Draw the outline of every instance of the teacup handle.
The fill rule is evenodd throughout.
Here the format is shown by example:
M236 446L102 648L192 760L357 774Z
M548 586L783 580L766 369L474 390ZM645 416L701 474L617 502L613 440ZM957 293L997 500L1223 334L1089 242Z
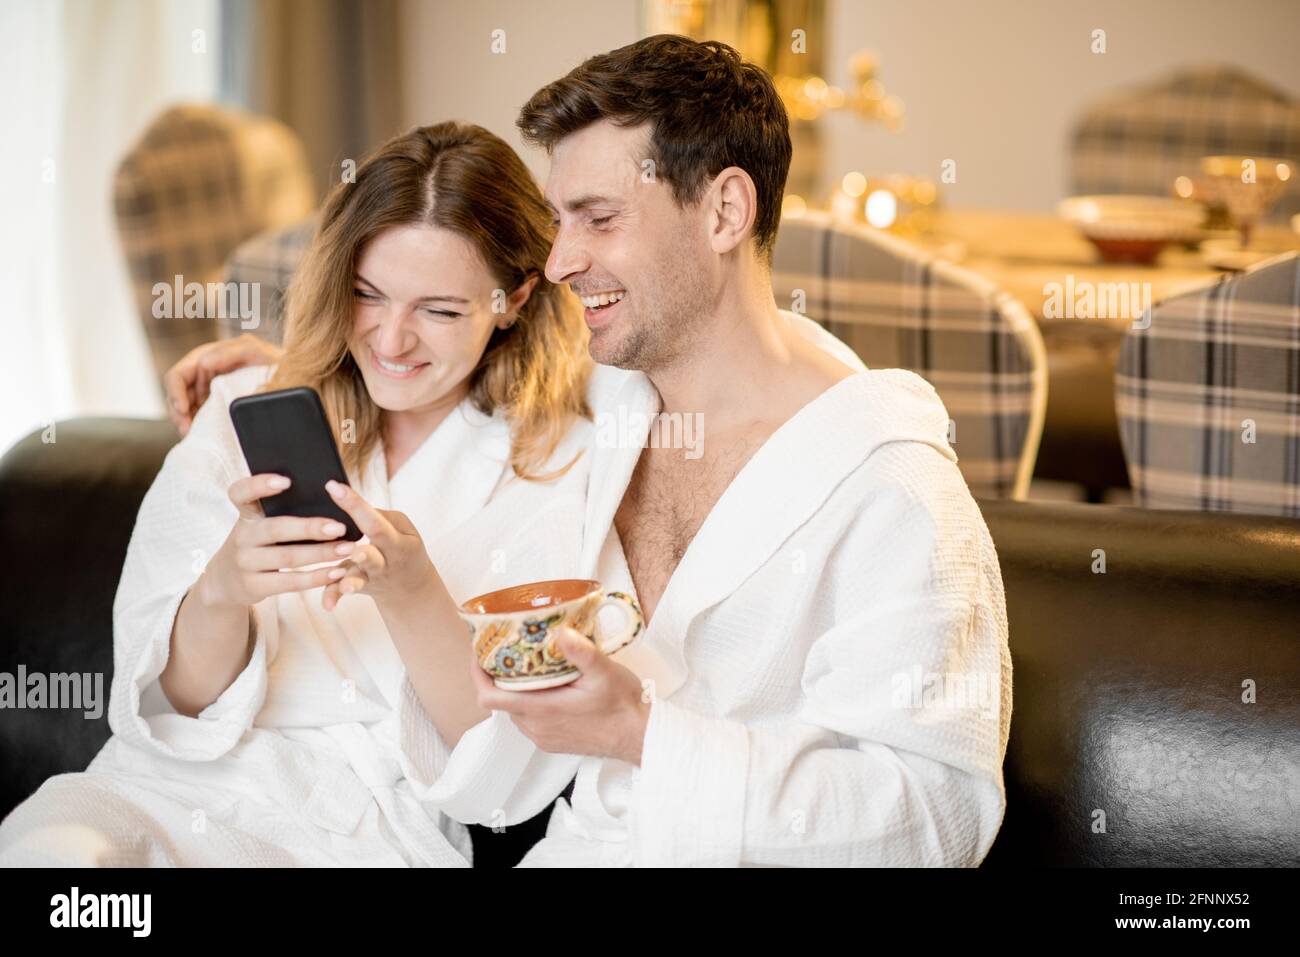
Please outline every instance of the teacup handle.
M612 591L607 593L597 607L596 612L598 617L600 610L609 605L617 605L627 618L626 626L616 635L597 640L602 652L608 655L618 651L639 636L643 628L643 617L638 604L635 599L625 593Z

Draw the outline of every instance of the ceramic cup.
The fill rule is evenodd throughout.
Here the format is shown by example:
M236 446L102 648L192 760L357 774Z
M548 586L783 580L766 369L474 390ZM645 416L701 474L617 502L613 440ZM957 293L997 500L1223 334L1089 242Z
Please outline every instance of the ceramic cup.
M613 654L638 637L643 629L642 615L635 599L621 592L605 592L598 581L567 579L532 583L499 590L470 599L458 611L469 626L476 661L493 677L497 687L508 690L538 690L559 686L579 678L580 671L565 659L554 641L564 628L595 641L604 653ZM624 626L613 636L595 637L598 612L606 606L617 606L624 615Z

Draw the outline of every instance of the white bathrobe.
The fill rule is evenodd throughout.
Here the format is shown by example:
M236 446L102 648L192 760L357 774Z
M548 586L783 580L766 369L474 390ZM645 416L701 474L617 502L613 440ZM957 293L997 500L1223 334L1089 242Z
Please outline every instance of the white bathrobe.
M546 836L526 857L524 865L976 865L990 849L1006 807L1002 771L1011 711L1011 670L1003 590L995 549L946 439L949 417L930 384L908 371L857 372L807 405L768 440L719 499L673 575L642 638L615 657L642 678L653 698L641 764L540 753L501 712L470 729L450 754L428 722L413 721L409 745L424 792L461 821L512 823L534 816L577 774L572 804L559 800ZM593 453L579 574L599 578L609 589L634 590L613 519L640 453L645 430L617 448L598 444ZM632 421L658 411L658 395L643 375L601 368L592 381L593 413ZM861 365L841 343L799 319L799 329L857 369Z
M173 714L156 687L178 601L236 520L225 490L245 470L225 410L231 398L253 390L263 374L253 370L218 380L189 437L174 449L141 510L119 593L111 740L87 773L54 777L0 827L0 863L463 864L468 842L456 821L501 826L535 816L578 774L572 807L562 800L527 864L974 864L994 840L1004 804L1001 770L1010 713L1010 671L1001 583L991 541L944 440L948 418L933 389L911 374L890 370L854 375L810 404L768 440L720 499L680 564L643 637L616 657L649 682L654 697L640 770L621 762L542 753L500 712L473 727L451 751L426 717L370 599L349 595L333 617L319 609L319 591L262 602L254 657L237 682L195 720ZM410 514L457 599L516 582L559 577L599 577L609 589L633 590L612 520L641 448L658 395L640 374L601 367L592 381L593 412L646 427L615 447L596 443L591 423L578 424L552 462L590 448L571 472L550 487L505 480L508 438L501 422L452 417L388 484L380 452L360 490L373 504ZM798 330L856 369L863 366L846 346L803 318L788 317ZM931 695L934 675L984 681L974 708L960 695Z
M115 667L109 717L114 735L84 773L55 776L10 815L0 830L0 864L363 865L467 866L468 832L413 789L406 775L413 760L403 749L415 717L428 724L372 598L345 595L332 615L321 608L321 589L268 598L254 607L256 638L251 661L230 687L194 719L172 710L156 681L168 659L170 634L180 601L239 517L226 495L230 483L248 473L228 416L228 403L264 382L270 370L256 367L217 379L189 434L170 452L139 512L115 603ZM449 416L389 481L382 448L372 455L363 481L349 478L369 503L409 515L457 601L516 582L571 576L580 549L593 424L578 422L550 461L554 466L583 453L565 477L545 484L518 481L509 468L509 429L502 418L484 416L466 402Z

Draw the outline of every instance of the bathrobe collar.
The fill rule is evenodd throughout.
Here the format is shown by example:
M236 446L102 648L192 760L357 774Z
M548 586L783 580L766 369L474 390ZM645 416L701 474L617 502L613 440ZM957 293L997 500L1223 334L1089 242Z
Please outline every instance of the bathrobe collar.
M625 662L642 677L653 677L657 696L672 694L687 678L682 646L692 620L727 597L776 553L795 530L811 520L841 482L884 443L902 441L926 443L954 462L957 457L947 442L948 416L932 387L914 373L891 369L856 373L837 383L805 406L772 434L725 490L699 530L668 583L642 640L628 649ZM593 573L604 540L613 530L613 520L650 429L638 431L639 443L598 444L592 464L583 568ZM627 380L613 393L607 415L654 412L659 409L658 394L644 375L625 373Z
M510 477L510 436L508 424L502 416L484 416L465 399L434 431L389 480L382 443L371 453L362 481L353 473L348 476L354 488L375 508L402 510L415 525L431 553L435 554L438 541L482 511L498 488ZM373 688L357 688L359 693L377 693L394 709L398 705L404 666L373 599L364 595L351 595L342 597L333 614L373 679Z

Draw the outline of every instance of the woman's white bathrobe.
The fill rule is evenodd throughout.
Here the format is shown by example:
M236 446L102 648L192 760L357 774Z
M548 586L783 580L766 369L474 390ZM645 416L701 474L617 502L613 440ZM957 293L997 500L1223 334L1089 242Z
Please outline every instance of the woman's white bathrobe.
M501 712L470 729L450 755L428 721L414 723L423 740L410 744L420 783L461 821L512 823L534 816L577 774L572 803L558 801L545 838L526 857L524 865L976 865L989 851L1006 805L1002 771L1011 711L1011 666L1002 582L993 543L947 443L948 415L932 386L908 371L876 369L846 378L796 414L753 456L713 508L672 577L644 635L615 658L641 676L654 696L639 769L624 762L540 753ZM577 573L629 593L633 588L613 521L659 401L645 376L602 367L593 379L591 398L597 433ZM802 332L859 370L862 364L838 341L806 321L791 318ZM623 443L601 442L602 422L645 423Z
M425 739L427 722L373 600L363 595L344 596L333 614L321 609L321 589L269 598L255 606L256 640L251 662L230 687L195 719L176 714L158 688L177 607L207 560L225 541L238 516L226 493L232 481L248 473L226 410L232 398L255 391L270 371L254 367L217 379L189 434L170 452L139 512L115 603L115 668L109 714L113 736L84 773L56 776L9 816L0 830L0 864L330 865L335 864L465 866L470 852L467 829L446 817L408 778L410 741ZM375 451L362 482L349 478L373 506L405 512L416 526L456 600L518 582L570 576L580 550L593 424L578 422L550 462L556 465L584 453L564 478L543 484L515 480L509 467L509 429L500 417L485 417L464 402L389 480L382 449Z

